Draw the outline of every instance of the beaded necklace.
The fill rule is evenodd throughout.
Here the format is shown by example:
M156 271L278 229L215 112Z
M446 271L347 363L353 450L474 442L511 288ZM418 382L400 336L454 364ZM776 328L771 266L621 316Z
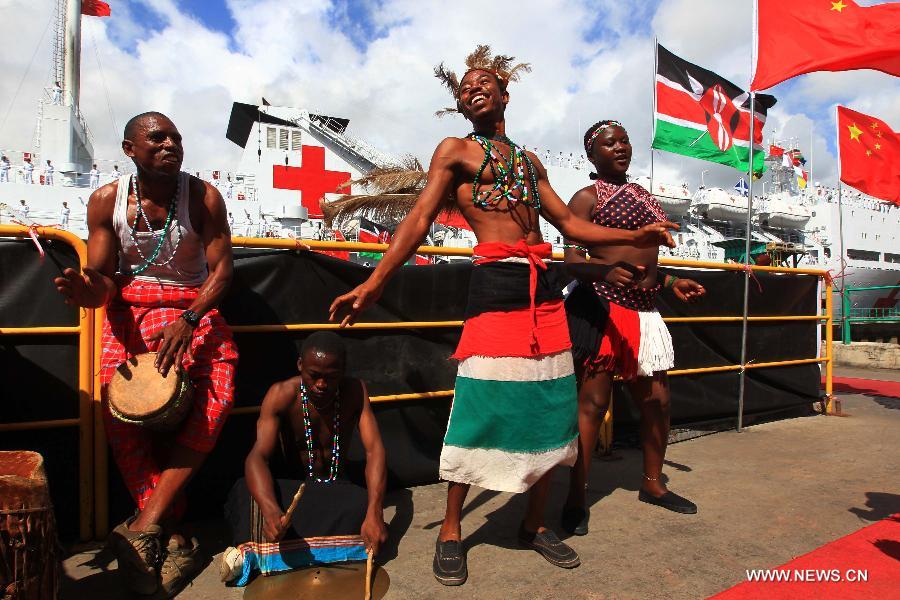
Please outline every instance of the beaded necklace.
M155 262L168 235L170 226L177 217L177 207L180 189L181 177L177 177L175 193L171 201L164 226L158 238L148 218L142 207L138 178L135 174L131 179L131 187L136 200L136 210L135 219L131 229L132 240L143 263L131 271L131 275L138 275L151 266L164 266L169 264L174 258L181 240L180 228L176 227L178 233L169 258L162 262ZM156 242L156 247L148 259L144 254L136 235L141 217L145 224L152 240Z
M512 206L520 204L540 210L541 206L534 166L524 150L504 135L496 135L491 138L473 132L466 137L478 142L485 152L484 159L473 180L472 200L474 205L483 210L494 207L504 199ZM495 182L489 190L478 191L480 180L485 169L489 165ZM507 144L510 149L510 155L508 159L502 156L491 141L497 141Z
M338 391L334 402L333 435L331 462L329 477L324 479L314 476L314 460L311 422L309 416L309 403L308 394L301 380L299 394L301 402L305 439L308 452L308 475L310 480L321 483L329 483L335 480L339 472L340 450L340 395Z

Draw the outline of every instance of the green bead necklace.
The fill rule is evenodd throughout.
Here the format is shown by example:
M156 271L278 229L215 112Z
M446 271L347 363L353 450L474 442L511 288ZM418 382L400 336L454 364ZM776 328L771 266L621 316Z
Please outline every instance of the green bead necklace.
M472 198L473 204L483 210L493 208L505 199L508 205L524 205L540 210L541 206L534 166L526 152L504 135L496 135L490 138L473 132L466 137L479 143L484 151L484 159L474 178ZM494 181L490 189L478 192L481 178L489 164ZM497 141L507 144L510 149L509 159L504 157L491 141Z
M154 250L149 258L145 257L142 251L136 233L142 216L152 240L156 240L156 235L142 207L137 175L132 175L131 185L136 201L136 210L135 219L130 232L135 248L144 263L131 271L131 275L138 275L157 263L154 262L159 255L163 245L168 235L169 229L177 213L177 203L179 195L181 178L178 177L175 193L171 202L165 223ZM180 235L170 258L163 265L171 261L181 240Z

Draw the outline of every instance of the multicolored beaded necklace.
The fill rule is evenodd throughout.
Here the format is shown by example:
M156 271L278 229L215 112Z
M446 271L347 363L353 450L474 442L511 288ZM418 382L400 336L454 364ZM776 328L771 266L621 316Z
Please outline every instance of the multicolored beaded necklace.
M307 391L301 380L299 392L301 403L305 437L308 454L308 475L310 480L320 483L329 483L335 480L339 472L340 456L340 394L338 391L334 402L333 435L331 462L329 477L324 479L314 476L314 462L312 430L309 414L309 400Z
M540 210L541 206L534 166L524 150L504 135L496 135L490 138L474 132L466 136L480 144L484 151L484 159L473 180L472 202L475 206L484 210L494 207L505 199L508 205L516 206L520 204ZM494 180L492 188L478 192L481 177L489 163ZM492 143L493 140L507 144L510 149L510 155L507 160Z
M177 217L177 207L180 189L181 177L177 178L175 193L171 201L164 226L158 238L145 212L143 211L137 174L131 177L131 188L136 200L136 208L135 219L130 232L135 247L143 263L131 271L131 275L138 275L151 266L165 266L173 260L181 239L180 228L176 227L179 236L174 244L170 257L165 261L160 263L155 262L168 235L169 229L172 223ZM149 259L144 255L136 235L141 217L145 224L152 240L156 242L156 246Z

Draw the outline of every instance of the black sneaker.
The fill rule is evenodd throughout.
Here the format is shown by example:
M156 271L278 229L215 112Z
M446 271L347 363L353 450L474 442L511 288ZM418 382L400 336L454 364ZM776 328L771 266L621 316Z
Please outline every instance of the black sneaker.
M518 541L524 547L535 550L544 557L547 561L556 566L569 569L580 566L580 559L576 551L560 540L553 531L546 529L542 532L528 532L521 526L518 535Z
M697 513L697 506L692 502L681 496L668 490L663 496L657 498L641 488L639 492L639 501L662 507L675 512L686 514L693 514Z
M462 547L462 542L457 540L442 541L437 540L433 564L433 572L436 579L445 586L455 586L462 585L467 579L467 570L466 557Z
M588 523L589 525L590 512L586 508L570 506L572 507L564 507L561 517L561 525L564 531L572 535L583 536L589 532Z

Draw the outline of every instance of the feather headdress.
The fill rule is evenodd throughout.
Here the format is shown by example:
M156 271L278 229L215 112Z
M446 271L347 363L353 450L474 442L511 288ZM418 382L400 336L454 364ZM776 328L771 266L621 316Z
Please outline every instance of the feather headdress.
M494 74L500 82L501 88L504 92L510 82L518 81L523 73L529 73L533 67L528 63L522 63L514 64L515 58L507 55L493 55L489 45L480 44L476 47L475 51L468 55L465 62L467 68L463 76L474 70L482 70ZM435 75L445 86L456 101L458 100L459 86L460 80L454 71L448 69L443 62L435 68ZM441 116L459 112L458 106L450 107L437 111L436 115Z
M363 186L369 193L359 194L349 194L334 201L327 201L323 198L320 203L326 226L330 228L339 227L355 218L365 217L380 223L396 223L402 220L411 209L425 185L427 175L418 160L413 157L407 157L401 167L377 168L357 179L344 184L343 188L354 186Z

